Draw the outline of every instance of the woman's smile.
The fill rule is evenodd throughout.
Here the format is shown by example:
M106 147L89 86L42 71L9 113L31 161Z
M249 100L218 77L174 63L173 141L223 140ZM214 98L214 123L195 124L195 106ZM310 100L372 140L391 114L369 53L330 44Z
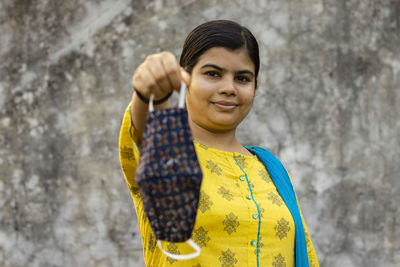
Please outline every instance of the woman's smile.
M240 105L233 101L221 100L219 101L211 102L215 107L223 111L231 111L235 109L235 108L239 106Z

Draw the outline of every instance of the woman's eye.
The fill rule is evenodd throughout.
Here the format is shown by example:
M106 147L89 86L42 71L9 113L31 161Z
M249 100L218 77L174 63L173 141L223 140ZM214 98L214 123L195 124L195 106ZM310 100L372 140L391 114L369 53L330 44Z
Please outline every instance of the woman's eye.
M205 73L206 75L214 77L220 77L219 73L214 71L209 71Z
M249 82L250 80L248 77L244 76L237 76L236 79L241 82Z

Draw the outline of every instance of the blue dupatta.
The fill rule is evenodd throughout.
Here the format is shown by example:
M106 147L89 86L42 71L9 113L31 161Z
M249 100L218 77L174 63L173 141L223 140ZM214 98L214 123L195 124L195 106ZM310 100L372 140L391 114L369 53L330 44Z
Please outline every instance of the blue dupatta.
M289 210L293 218L295 225L295 267L309 267L308 257L304 229L302 220L297 202L297 200L291 181L286 171L281 162L266 149L254 146L245 146L249 151L253 152L264 165L273 181L276 188Z

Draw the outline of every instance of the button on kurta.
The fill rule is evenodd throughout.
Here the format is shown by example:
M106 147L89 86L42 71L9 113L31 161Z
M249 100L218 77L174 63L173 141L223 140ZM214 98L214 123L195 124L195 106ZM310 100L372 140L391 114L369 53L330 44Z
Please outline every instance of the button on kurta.
M245 197L249 200L251 200L251 196L249 195L248 195Z
M253 240L250 242L251 246L255 246L256 245L256 241Z
M245 179L245 177L244 176L240 176L239 180L240 179L242 181L246 180Z
M257 219L258 217L258 215L256 214L254 214L252 215L253 219Z

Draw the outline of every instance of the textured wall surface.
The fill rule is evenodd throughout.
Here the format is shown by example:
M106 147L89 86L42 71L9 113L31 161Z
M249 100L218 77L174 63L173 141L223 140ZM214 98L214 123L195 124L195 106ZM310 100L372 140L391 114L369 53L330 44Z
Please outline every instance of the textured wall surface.
M262 63L254 109L238 132L244 144L263 145L278 155L290 171L322 266L344 267L363 266L400 267L400 0L209 0L205 1L163 0L146 1L142 0L1 0L0 5L0 266L143 266L140 238L132 202L120 169L118 157L118 135L123 112L131 95L130 79L135 67L150 53L168 49L178 56L185 37L192 28L210 19L233 19L249 27L259 39Z

